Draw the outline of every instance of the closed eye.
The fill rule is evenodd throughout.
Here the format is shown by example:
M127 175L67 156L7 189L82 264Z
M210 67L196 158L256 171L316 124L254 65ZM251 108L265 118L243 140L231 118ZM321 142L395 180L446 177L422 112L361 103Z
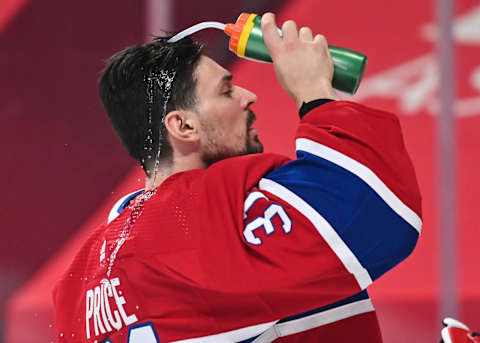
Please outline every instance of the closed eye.
M219 86L222 95L227 97L231 97L233 91L232 78L233 78L232 74L227 74L223 76L220 81Z

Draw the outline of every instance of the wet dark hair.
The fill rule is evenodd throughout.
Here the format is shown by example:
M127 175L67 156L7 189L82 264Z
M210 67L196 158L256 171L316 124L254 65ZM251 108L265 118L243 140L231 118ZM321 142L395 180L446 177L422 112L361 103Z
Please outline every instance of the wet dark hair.
M141 164L147 176L155 161L160 143L159 162L171 162L172 151L167 132L162 120L167 113L175 109L193 109L196 104L196 85L195 70L202 52L203 45L193 41L187 37L175 43L166 43L169 37L159 38L150 43L129 47L117 53L110 58L100 78L99 87L99 94L113 126L130 155ZM147 77L166 71L170 75L175 74L170 97L157 83L153 83L150 90L153 96L150 107L149 101ZM153 132L152 139L147 150L146 142L149 132ZM166 110L164 114L164 104L167 99Z

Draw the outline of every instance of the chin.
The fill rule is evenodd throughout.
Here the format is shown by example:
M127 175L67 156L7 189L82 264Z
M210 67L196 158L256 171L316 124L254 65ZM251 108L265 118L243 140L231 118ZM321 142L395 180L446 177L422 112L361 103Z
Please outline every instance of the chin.
M257 134L254 135L248 135L245 141L245 145L236 148L216 145L214 146L212 145L202 153L202 160L207 167L215 163L228 158L250 154L263 153L263 146L259 139Z
M263 145L258 138L258 136L255 136L255 138L248 141L247 144L247 154L262 153L263 151Z
M264 152L263 151L263 145L260 141L258 136L258 132L256 129L252 128L247 131L247 135L246 148L247 154L260 153Z

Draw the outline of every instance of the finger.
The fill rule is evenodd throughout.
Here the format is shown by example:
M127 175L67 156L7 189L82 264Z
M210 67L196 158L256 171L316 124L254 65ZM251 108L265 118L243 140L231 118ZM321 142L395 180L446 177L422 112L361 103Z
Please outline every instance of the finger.
M328 43L325 37L326 36L324 36L320 34L316 34L313 43L320 47L321 50L328 54L329 54L328 45Z
M314 41L315 43L319 43L323 45L327 45L327 41L325 37L326 36L320 35L322 34L317 34L316 36L315 34Z
M292 20L288 20L283 23L282 27L283 39L286 41L293 41L298 40L298 32L296 23Z
M313 40L313 36L312 31L309 27L302 27L299 31L299 36L300 40L307 41L311 41Z
M263 15L261 19L262 34L266 46L269 51L271 56L276 53L279 47L282 42L282 38L281 38L276 26L275 17L273 13L268 12Z

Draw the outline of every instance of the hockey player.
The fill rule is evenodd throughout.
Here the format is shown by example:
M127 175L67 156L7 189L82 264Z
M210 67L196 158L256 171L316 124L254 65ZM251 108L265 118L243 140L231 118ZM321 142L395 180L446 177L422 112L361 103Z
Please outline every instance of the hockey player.
M375 311L365 290L371 283L408 256L416 244L421 228L421 201L414 171L404 145L399 123L395 115L339 99L331 85L333 66L325 38L304 27L298 30L293 20L283 23L283 38L278 34L273 13L262 16L262 30L280 84L298 106L300 118L296 136L297 159L293 160L274 154L261 153L263 148L253 124L256 118L251 108L258 99L253 93L234 84L230 73L201 53L201 46L187 39L171 44L164 39L126 49L111 58L100 80L100 95L114 127L128 151L142 166L146 173L146 189L123 197L109 216L109 223L95 229L55 288L56 324L60 342L113 342L118 343L189 342L381 342Z

